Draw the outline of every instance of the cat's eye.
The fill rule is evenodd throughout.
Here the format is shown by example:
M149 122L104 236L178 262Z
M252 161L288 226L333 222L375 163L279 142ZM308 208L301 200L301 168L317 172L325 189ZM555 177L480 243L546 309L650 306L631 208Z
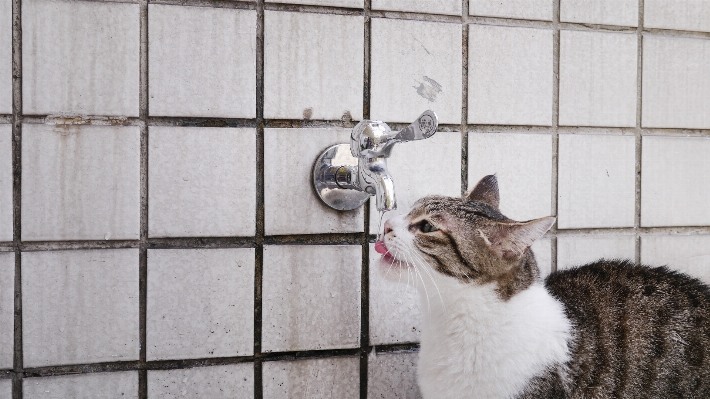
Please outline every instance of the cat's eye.
M438 230L438 229L433 226L430 222L425 220L420 223L420 230L424 233L429 233Z

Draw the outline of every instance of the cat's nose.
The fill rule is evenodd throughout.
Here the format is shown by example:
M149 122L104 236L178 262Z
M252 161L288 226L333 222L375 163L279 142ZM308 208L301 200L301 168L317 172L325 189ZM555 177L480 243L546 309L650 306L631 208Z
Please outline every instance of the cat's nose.
M389 233L393 231L392 225L391 224L389 220L385 222L384 227L384 234L385 236Z

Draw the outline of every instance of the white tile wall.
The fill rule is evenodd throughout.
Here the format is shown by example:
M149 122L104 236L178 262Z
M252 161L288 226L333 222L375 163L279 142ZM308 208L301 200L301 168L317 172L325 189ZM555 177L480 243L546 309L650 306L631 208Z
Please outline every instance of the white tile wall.
M222 8L196 7L150 4L148 12L149 42L149 111L151 115L172 116L252 118L256 116L256 11L251 11Z
M359 16L334 15L265 11L264 76L264 117L272 119L362 119L363 106L364 40L364 18Z
M523 19L546 20L552 20L553 7L551 2L546 0L508 0L504 1L496 0L469 0L469 14L474 15L497 17L505 17Z
M12 0L0 0L0 114L8 114L12 113Z
M552 30L478 25L469 25L469 61L468 122L478 124L545 125L550 125L552 120L553 48L553 35Z
M256 209L256 130L249 128L149 127L149 233L150 237L227 236L251 236L255 234Z
M706 235L674 235L670 236L641 236L641 263L651 266L667 266L672 269L678 270L700 279L707 284L710 284L710 236Z
M369 323L370 345L378 345L408 342L419 342L421 319L420 300L415 287L415 279L419 278L410 271L380 266L380 255L374 251L374 244L370 244L369 261Z
M255 249L172 249L148 251L147 329L147 360L243 356L253 354L254 324L254 297Z
M564 22L569 22L591 24L618 25L634 27L638 26L638 0L561 0L560 5L560 20ZM648 9L648 0L646 0L646 13Z
M23 112L27 114L66 114L138 116L139 86L139 47L140 25L139 21L140 5L136 4L105 2L85 2L42 0L33 0L22 3L22 24Z
M140 216L140 127L86 126L60 126L23 124L22 166L22 239L31 241L40 240L87 240L138 239Z
M559 141L558 228L627 227L634 227L635 197L635 138L630 136L572 134L560 134Z
M341 357L337 358L309 359L305 360L269 362L263 363L263 397L271 399L312 398L359 398L359 359L354 357Z
M674 29L682 30L710 32L710 3L705 0L644 0L644 28L651 28Z
M12 126L8 124L0 125L0 241L12 241L13 237L13 180L12 157Z
M13 365L14 341L14 294L15 286L14 282L15 276L15 256L13 252L0 252L0 369L11 369Z
M710 56L710 40L704 39L667 37L645 34L643 42L642 126L647 127L670 128L710 128Z
M53 251L27 252L22 254L22 326L24 367L31 367L68 364L139 360L139 257L137 249L115 249L110 250Z
M342 348L351 348L359 346L360 324L360 292L362 251L360 246L290 245L283 246L269 245L264 247L263 281L262 346L264 352Z
M388 168L393 179L396 191L397 210L386 212L380 224L380 215L376 208L376 202L373 196L370 203L370 234L377 233L387 219L400 214L406 214L414 203L422 197L434 194L452 196L460 196L461 187L460 182L461 133L457 132L439 132L426 140L417 141L398 144L388 161Z
M606 33L562 30L561 34L559 100L559 124L570 126L609 126L632 127L636 125L637 79L637 35L628 33Z
M710 226L710 174L710 138L706 137L645 136L642 140L641 225L645 227L662 226Z
M188 369L166 370L148 370L148 398L177 398L181 397L198 398L223 399L242 398L246 399L254 397L254 367L252 363L242 363L230 365L207 367L199 367Z
M462 11L462 4L460 0L442 0L438 1L422 0L372 0L372 10L388 10L410 12L414 12L434 14L442 14L461 15Z
M404 352L400 353L390 353L370 354L368 358L368 398L378 399L382 398L395 399L421 399L422 395L417 384L417 377L416 373L418 360L418 353L412 352Z
M461 123L462 77L461 26L458 24L373 18L371 37L371 118L384 121L411 123L425 110L432 109L437 113L440 123Z
M552 264L552 248L551 239L547 238L541 238L534 242L531 248L534 254L536 262L540 271L540 277L543 279L547 277L551 272Z
M575 266L580 266L601 259L627 259L635 262L635 235L614 235L606 234L604 235L574 236L564 236L558 237L557 260L557 266L558 270L569 268Z
M339 129L335 128L321 129L265 129L264 137L265 213L265 231L267 235L362 232L363 228L363 208L344 212L335 210L324 204L316 194L312 181L313 164L325 149L335 144L349 144L351 129Z
M1 380L0 381L0 399L12 399L12 379L3 379Z
M500 195L500 211L511 219L523 221L551 215L552 179L552 136L548 134L481 133L468 133L468 186L470 191L482 177L494 173L498 180Z
M309 5L332 6L344 7L357 8L363 8L364 4L364 0L266 0L266 3L279 3L296 4Z
M23 396L27 399L63 399L67 398L78 399L109 398L138 399L138 372L134 371L126 372L95 373L80 375L70 375L28 378L23 380Z

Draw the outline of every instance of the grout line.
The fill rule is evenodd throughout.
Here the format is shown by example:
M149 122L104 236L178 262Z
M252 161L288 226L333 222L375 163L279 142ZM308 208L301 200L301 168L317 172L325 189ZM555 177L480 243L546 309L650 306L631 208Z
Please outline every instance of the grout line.
M138 387L138 399L148 399L148 380L147 371L145 367L147 358L147 312L148 264L147 249L148 227L148 196L149 188L148 131L147 120L149 113L149 96L148 33L148 0L141 0L140 5L140 60L139 69L140 73L139 82L139 118L141 122L140 131L140 230L139 257L139 361L140 365Z
M252 1L215 0L150 0L151 4L171 5L180 6L218 8L254 10L256 4ZM138 4L144 4L145 0L138 0Z
M638 0L638 6L637 49L638 53L637 58L637 90L635 134L635 207L634 228L636 232L635 243L635 263L641 264L641 239L640 235L641 219L641 205L642 143L642 105L643 49L644 0Z
M468 114L468 100L469 78L468 74L469 50L469 26L465 24L467 18L469 13L469 0L462 0L462 14L461 18L462 22L462 88L461 129L461 194L465 195L468 190L468 153L469 139Z
M553 6L553 87L552 98L553 100L551 134L552 132L552 180L551 185L552 189L551 198L552 215L558 218L552 228L551 247L551 272L557 271L557 239L559 215L558 198L559 186L558 188L559 176L559 96L560 52L560 0L553 0Z
M253 362L273 361L341 357L351 357L356 356L364 350L360 348L347 348L343 349L312 350L263 353L257 356L243 356L204 358L180 359L175 360L129 361L107 362L37 367L29 368L18 374L21 378L75 374L86 374L106 372L168 370L238 364ZM410 352L419 350L419 343L399 343L365 347L364 352L369 353L374 350L378 353L387 353L408 351Z
M360 241L362 247L361 258L360 321L360 348L359 353L360 373L359 385L360 399L367 399L368 380L369 310L369 251L370 207L371 203L368 199L363 206L363 230ZM371 49L372 39L371 0L364 0L363 4L364 8L364 48L363 95L363 119L369 119L371 114L371 104L370 100L371 86Z
M261 360L262 352L261 342L262 338L263 315L262 308L263 279L264 259L265 216L264 201L265 192L264 171L264 63L265 41L265 0L256 0L256 101L256 200L256 219L254 293L254 346L253 350L254 356L254 399L263 399L263 365Z
M23 371L22 309L21 258L21 183L22 126L21 124L22 106L22 0L12 0L12 113L11 119L12 125L12 157L13 179L13 248L15 256L14 296L13 357L13 376L12 399L22 399L23 393L22 375Z

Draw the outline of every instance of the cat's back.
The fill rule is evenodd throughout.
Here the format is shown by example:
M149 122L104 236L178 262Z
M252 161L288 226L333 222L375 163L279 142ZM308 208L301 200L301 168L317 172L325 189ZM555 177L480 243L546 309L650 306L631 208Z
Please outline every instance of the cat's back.
M663 267L653 268L635 265L627 261L602 260L591 264L553 273L545 281L548 291L564 305L565 311L573 326L574 333L570 348L571 356L567 376L563 378L563 383L572 397L607 398L710 398L710 289L699 281Z

